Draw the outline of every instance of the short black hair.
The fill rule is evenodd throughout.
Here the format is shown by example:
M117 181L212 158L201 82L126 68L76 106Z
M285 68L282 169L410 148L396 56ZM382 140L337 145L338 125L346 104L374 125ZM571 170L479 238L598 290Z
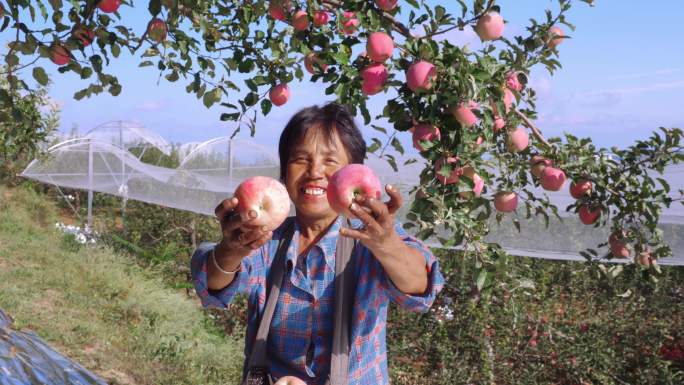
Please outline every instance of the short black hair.
M318 129L331 144L334 140L334 133L337 134L350 157L350 163L363 163L366 155L366 144L360 131L348 107L334 102L330 102L320 107L315 105L298 111L289 121L281 134L279 142L280 174L281 181L285 182L290 153L295 144L304 138L310 128Z

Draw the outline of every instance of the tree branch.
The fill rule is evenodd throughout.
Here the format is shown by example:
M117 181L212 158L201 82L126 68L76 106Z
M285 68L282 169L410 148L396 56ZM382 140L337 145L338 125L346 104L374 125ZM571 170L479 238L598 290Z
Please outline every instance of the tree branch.
M514 111L518 117L520 117L523 121L525 126L526 126L532 130L534 136L542 143L549 148L553 146L544 138L544 137L541 132L529 119L529 118L522 113L516 109L514 109Z
M393 26L395 30L407 38L412 38L414 37L411 33L408 27L403 24L397 20L390 14L384 11L380 10L378 11L384 19L390 22ZM322 3L332 10L344 8L342 7L344 6L343 2L335 0L323 0Z
M436 31L432 33L416 38L419 40L433 37L438 35L443 34L455 29L459 28L459 29L464 27L472 22L477 20L489 11L494 4L494 0L489 0L488 4L484 9L481 14L477 15L470 19L465 21L462 21L455 25L446 29L440 31Z

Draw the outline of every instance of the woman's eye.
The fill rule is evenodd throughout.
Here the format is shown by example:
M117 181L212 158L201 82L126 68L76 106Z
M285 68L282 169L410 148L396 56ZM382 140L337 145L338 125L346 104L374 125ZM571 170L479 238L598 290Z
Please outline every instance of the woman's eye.
M328 158L327 157L326 162L336 164L338 163L336 159L334 158Z

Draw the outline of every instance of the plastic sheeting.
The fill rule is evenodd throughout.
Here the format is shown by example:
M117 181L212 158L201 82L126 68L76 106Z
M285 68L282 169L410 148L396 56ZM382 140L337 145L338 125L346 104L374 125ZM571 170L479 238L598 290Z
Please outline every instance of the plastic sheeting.
M249 176L262 175L279 178L279 163L276 150L247 140L222 137L199 144L194 143L181 147L186 154L177 170L145 164L123 147L93 138L83 138L66 141L51 148L47 159L34 160L21 175L55 185L104 193L213 216L215 206L222 200L231 196L238 184ZM558 207L563 220L552 218L547 229L541 217L524 218L524 209L519 207L516 213L506 214L501 224L491 221L488 241L497 242L512 253L553 259L584 260L578 252L607 242L608 228L597 228L581 224L574 214L563 211L575 200L568 193L569 182L560 192L548 192L539 188L533 191L536 196L548 196L549 200ZM409 192L418 182L423 165L419 162L404 165L406 159L396 158L401 172L395 172L386 161L370 153L366 164L373 168L383 184L392 184L404 193L406 204L399 213L401 221L408 210ZM661 228L664 232L664 238L672 248L675 257L660 261L664 264L684 265L684 204L675 202L661 213ZM670 184L672 197L679 197L679 190L684 189L684 164L666 168L663 178ZM522 232L515 230L513 219L519 221ZM429 245L440 246L436 240L428 240ZM494 191L489 191L485 196L491 199ZM606 255L607 248L596 250Z
M21 385L38 384L61 385L106 385L106 382L52 348L35 333L31 331L16 331L12 329L12 321L0 308L0 385Z

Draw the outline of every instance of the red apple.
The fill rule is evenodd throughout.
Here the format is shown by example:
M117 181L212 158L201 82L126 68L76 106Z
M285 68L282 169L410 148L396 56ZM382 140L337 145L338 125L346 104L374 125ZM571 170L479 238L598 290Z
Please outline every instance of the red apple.
M525 129L520 127L513 131L509 131L508 136L507 146L509 151L515 153L520 152L524 150L528 147L529 143L529 135Z
M591 181L584 179L579 179L576 184L573 182L570 187L570 193L572 197L576 199L580 199L581 197L590 193L592 189L592 185Z
M73 27L71 33L72 37L77 40L81 42L82 46L85 47L89 46L95 38L95 33L89 29L85 26L80 24Z
M496 210L500 212L510 212L514 211L517 207L518 203L518 195L514 192L498 192L495 196L494 201L494 205Z
M290 96L290 91L288 86L285 82L272 88L269 92L269 98L274 105L279 106L285 104L288 100Z
M287 191L284 185L278 181L272 178L263 176L256 176L245 179L235 190L234 195L238 200L238 205L237 210L244 222L248 220L250 225L259 226L267 226L269 230L273 230L279 226L288 216L290 209L290 199ZM250 220L249 213L253 209L257 214L256 218Z
M329 20L329 15L326 11L320 10L316 11L313 18L313 22L315 26L321 26L327 24Z
M330 177L327 188L327 197L330 207L336 212L350 218L356 217L352 213L349 208L354 199L358 195L362 195L368 198L381 199L381 185L379 180L372 169L362 164L350 164L338 170Z
M147 32L149 38L156 43L162 43L166 38L168 30L166 23L162 20L158 18L155 18L150 21L148 25Z
M394 9L397 5L398 0L375 0L376 6L381 9L388 12Z
M103 12L108 13L112 13L117 12L117 11L121 4L121 0L101 0L97 5L99 9Z
M428 91L432 86L432 82L437 78L436 69L433 64L426 61L418 61L410 66L406 75L408 88L415 92Z
M578 213L580 219L583 224L588 225L592 224L596 222L600 216L601 210L597 207L592 209L591 205L585 204L580 206Z
M474 196L479 197L483 189L484 185L484 180L476 173L474 168L470 166L467 166L463 168L461 175L469 178L473 182L474 186L472 191L463 191L459 193L459 196L464 199L470 199Z
M443 157L438 159L435 163L435 176L441 183L446 185L456 183L459 179L463 172L463 168L457 167L456 166L458 159L457 157ZM446 172L448 172L448 176L443 175L443 168L449 164L450 170Z
M307 12L303 10L298 10L294 15L292 19L292 24L295 30L300 31L304 31L308 29L309 25L309 18Z
M494 133L495 132L497 132L501 130L505 127L506 123L505 120L498 116L495 116L493 128Z
M55 43L51 45L49 57L52 62L59 66L62 66L67 64L71 61L71 57L67 48L59 43Z
M345 35L351 35L355 33L360 23L356 17L354 12L344 11L342 19L342 30Z
M284 376L286 377L282 377L275 382L274 385L307 385L306 383L297 377L291 376Z
M609 236L608 242L611 252L614 257L619 258L625 258L629 257L630 253L629 247L624 238L624 233L619 235L616 231Z
M657 263L656 259L652 257L651 252L650 250L645 250L640 253L639 254L636 263L648 267L656 265Z
M564 33L562 29L556 26L550 28L547 34L547 46L552 49L557 47L557 46L563 42Z
M439 128L432 125L426 124L421 124L416 126L415 127L413 133L413 144L416 149L420 151L424 151L426 149L421 142L426 141L440 141L441 137Z
M518 74L517 72L513 71L508 74L506 78L506 83L508 88L512 90L518 91L522 91L523 87L523 84L519 81Z
M564 172L560 169L548 166L543 169L541 180L541 184L543 189L550 191L557 191L561 189L566 180L566 176Z
M387 34L383 32L374 32L369 36L366 47L368 57L375 62L382 63L392 56L394 45L392 38Z
M307 71L311 74L315 74L321 72L326 72L328 65L324 63L321 59L319 59L315 53L309 53L304 60L304 64Z
M478 122L477 116L473 113L473 109L477 109L479 106L474 101L470 101L466 103L463 103L451 109L451 112L456 120L465 128L469 128Z
M282 21L286 20L292 6L291 2L288 0L271 0L269 3L269 14L273 19Z
M532 175L538 178L541 178L543 172L546 167L553 166L553 162L550 160L537 155L535 155L530 161Z
M368 66L361 71L361 76L363 80L362 85L362 92L366 95L373 95L378 93L383 90L386 81L388 77L388 72L385 66L380 63L375 63Z
M494 40L499 38L503 35L504 25L504 20L498 12L490 11L480 17L475 27L476 32L482 41Z

